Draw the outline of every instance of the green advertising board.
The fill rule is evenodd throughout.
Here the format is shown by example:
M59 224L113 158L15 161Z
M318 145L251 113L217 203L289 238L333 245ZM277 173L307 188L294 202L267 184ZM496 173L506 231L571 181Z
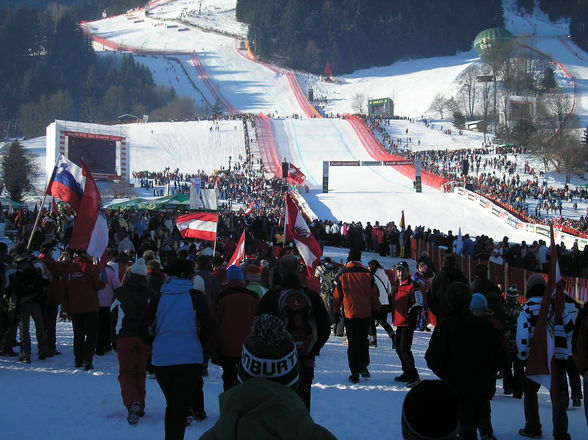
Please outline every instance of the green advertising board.
M373 115L383 115L394 116L394 105L392 99L388 98L381 98L379 99L374 99L368 100L368 114Z

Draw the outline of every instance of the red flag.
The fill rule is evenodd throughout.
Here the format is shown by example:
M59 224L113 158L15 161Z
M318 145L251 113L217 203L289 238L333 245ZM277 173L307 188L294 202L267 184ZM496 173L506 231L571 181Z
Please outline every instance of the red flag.
M551 375L555 352L554 337L548 325L551 300L552 294L555 298L555 306L553 312L552 322L556 323L560 322L565 304L562 277L559 268L557 256L557 250L554 238L553 227L550 227L550 234L551 241L550 250L550 269L548 281L542 301L533 336L530 342L526 373L528 378L548 388L551 388Z
M85 179L85 186L82 198L77 212L77 216L73 226L70 248L77 249L86 251L89 255L101 258L108 244L108 227L106 219L101 209L101 197L97 186L90 171L82 160L82 173Z
M193 213L177 217L175 221L180 233L183 238L195 238L210 241L215 241L218 221L218 215L213 213Z
M245 232L244 230L240 238L237 246L232 256L227 265L227 268L233 265L237 265L238 266L244 258L245 254L244 250L245 236Z
M288 174L287 178L288 182L299 185L303 184L306 178L305 174L298 168L291 163L289 163Z
M405 229L405 223L404 210L402 210L401 213L401 218L399 224L399 228L402 229L400 230Z
M286 201L285 230L286 233L285 240L294 242L306 266L309 274L313 274L320 260L322 253L320 246L312 234L301 213L290 194L287 194Z
M55 199L53 196L51 203L51 205L50 214L54 215L58 215L59 211L58 210L57 202L56 204Z

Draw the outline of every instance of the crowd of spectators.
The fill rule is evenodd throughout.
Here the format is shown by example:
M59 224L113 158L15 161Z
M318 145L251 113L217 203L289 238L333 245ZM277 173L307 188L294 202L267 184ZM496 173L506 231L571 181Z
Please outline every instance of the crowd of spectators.
M552 225L574 235L588 237L588 209L583 213L578 211L578 203L588 201L588 190L579 188L566 184L560 188L548 184L542 171L537 171L527 160L521 170L516 157L527 153L526 148L509 145L492 148L488 145L478 148L451 150L422 150L418 151L402 148L401 139L393 139L386 131L387 119L366 118L365 122L379 139L387 152L409 159L421 161L423 169L445 179L449 182L455 182L492 200L526 222ZM463 174L464 161L468 163L468 175ZM573 217L569 215L563 215L564 210L575 213ZM578 218L574 218L576 213L580 214Z

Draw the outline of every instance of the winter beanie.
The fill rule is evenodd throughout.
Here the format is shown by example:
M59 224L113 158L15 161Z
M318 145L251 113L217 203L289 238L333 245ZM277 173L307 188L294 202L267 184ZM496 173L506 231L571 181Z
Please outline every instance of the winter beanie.
M519 292L516 284L512 284L507 290L506 295L507 300L512 301L517 301L519 297Z
M239 267L235 265L231 265L227 270L226 274L226 278L228 282L233 281L243 281L243 272L240 267Z
M241 383L256 376L277 382L291 388L297 388L299 370L296 346L291 336L285 329L282 321L276 316L265 314L256 317L251 332L244 341L241 360L238 369L238 378Z
M147 269L144 258L140 258L130 267L130 272L137 275L146 276L147 274Z
M472 312L477 311L481 311L486 310L488 306L487 301L484 295L480 293L474 293L472 296L470 303L470 309Z

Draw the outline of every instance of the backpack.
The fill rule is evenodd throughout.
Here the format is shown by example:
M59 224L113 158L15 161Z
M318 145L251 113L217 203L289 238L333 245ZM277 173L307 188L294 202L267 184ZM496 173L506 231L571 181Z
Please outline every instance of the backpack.
M278 316L284 323L285 328L290 334L294 340L299 355L306 355L310 354L318 339L316 323L312 304L307 293L302 290L296 289L286 289L281 291L278 301Z
M43 278L40 269L37 268L31 260L26 259L18 262L17 265L16 272L12 275L11 286L19 302L25 302L37 298L45 293L45 287L47 284L47 280Z

